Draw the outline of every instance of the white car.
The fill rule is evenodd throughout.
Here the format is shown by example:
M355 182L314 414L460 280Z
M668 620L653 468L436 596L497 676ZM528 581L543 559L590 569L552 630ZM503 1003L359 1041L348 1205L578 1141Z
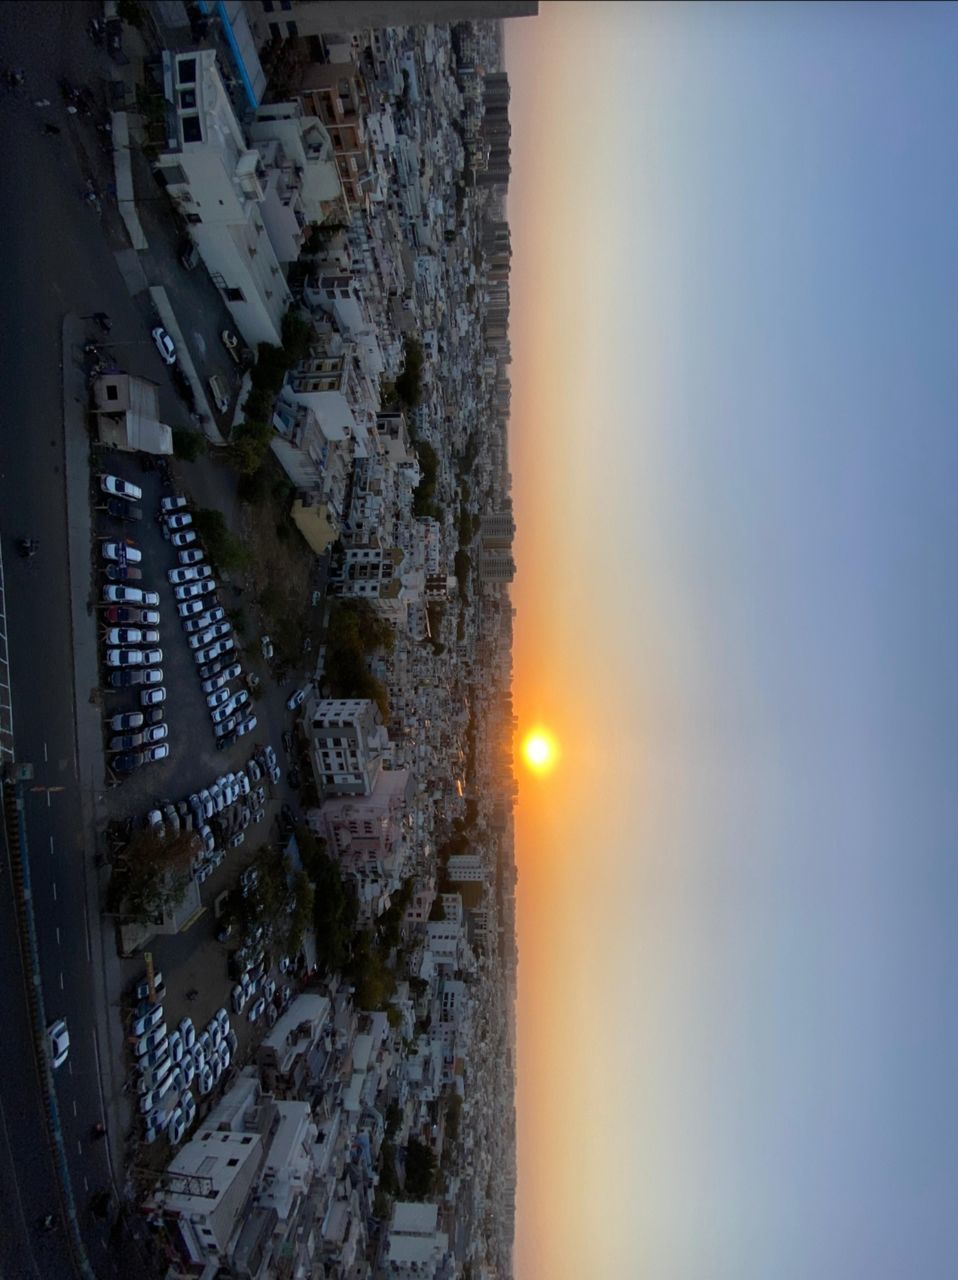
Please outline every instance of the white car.
M56 1069L63 1065L69 1054L70 1041L69 1032L65 1020L59 1019L49 1026L47 1031L53 1068Z
M201 687L204 694L211 695L224 690L224 686L228 684L230 677L224 672L217 676L211 677L203 681ZM208 696L207 701L209 706L219 705L226 699L220 699L218 703L211 703Z
M272 1000L275 993L276 987L275 981L271 978L269 978L264 985L263 992L264 997L268 1001Z
M187 1093L183 1099L181 1105L183 1111L185 1127L188 1129L195 1120L197 1112L195 1100L191 1093Z
M103 598L106 603L159 606L159 596L156 592L146 591L139 588L113 584L103 587Z
M196 650L194 654L195 661L198 663L206 663L224 654L233 650L235 646L232 638L227 637L208 646L207 648Z
M178 1065L183 1057L184 1049L182 1038L177 1030L169 1034L168 1043L169 1052L171 1060L174 1065Z
M154 342L161 357L166 365L171 366L176 363L176 356L175 345L167 332L161 325L151 331Z
M174 1146L178 1145L182 1139L185 1131L185 1119L181 1107L176 1107L171 1114L167 1130L167 1136L171 1145Z
M167 532L171 533L185 529L192 525L192 516L188 513L176 513L171 515L166 516L164 521Z
M247 1015L249 1023L255 1023L262 1015L266 1007L266 1001L264 997L260 996L250 1008Z
M275 767L277 763L276 755L274 750L271 745L267 745L264 749L263 755L267 765L271 769Z
M228 1033L230 1025L228 1013L225 1007L221 1007L215 1013L214 1018L219 1025L220 1033L224 1036Z
M103 558L109 561L117 561L125 557L127 564L139 564L142 560L142 553L138 548L128 543L121 543L114 541L102 543L101 550Z
M175 585L200 580L200 572L198 568L194 566L187 566L173 569L168 571L168 579L171 584Z
M109 474L105 474L100 477L100 486L102 491L112 496L132 501L138 501L142 499L142 489L136 485Z
M174 588L174 596L179 601L184 601L205 595L215 590L216 583L211 580L188 582Z
M200 632L190 638L189 643L192 648L197 648L207 645L228 635L232 630L231 624L227 622L221 622L206 627Z
M202 599L186 600L177 606L179 615L181 619L189 619L199 614L204 614L206 607L205 603Z
M240 771L236 777L236 781L242 796L248 796L251 790L249 780L244 772Z
M158 762L168 758L170 754L170 746L166 743L162 743L148 748L144 754L146 758L146 762Z
M204 849L207 854L213 854L215 847L215 839L211 829L206 825L199 828L199 833L204 845Z
M250 715L237 726L237 735L241 737L255 730L258 722L256 715ZM278 767L276 772L279 773ZM272 779L275 781L278 779Z
M214 710L229 701L230 695L229 688L221 687L211 692L207 698L207 704L210 709ZM208 681L203 684L215 684L215 681Z
M259 764L255 758L251 758L247 765L247 773L252 783L258 783L263 775Z
M184 1017L178 1027L178 1032L182 1038L185 1050L191 1050L196 1041L196 1037L194 1025L191 1018Z
M160 512L163 516L183 509L187 506L187 498L183 495L164 496L160 502Z
M141 707L153 707L162 704L166 699L166 692L165 688L161 686L142 690L140 696Z
M167 1036L167 1028L165 1023L160 1023L147 1034L139 1038L133 1045L133 1053L135 1057L140 1058L158 1047Z
M143 640L143 632L138 628L115 627L108 630L105 637L107 645L123 647L139 645Z
M143 741L148 744L160 742L167 738L168 734L168 726L165 724L158 724L148 727L143 734Z
M196 541L196 533L190 529L171 533L170 540L173 546L177 548L187 547Z
M204 554L202 550L195 548L194 549L182 550L178 551L178 560L180 565L185 566L190 566L198 564L204 560Z
M308 685L293 694L287 701L287 710L293 710L299 707L304 701L309 689Z
M195 1075L195 1064L191 1053L184 1050L184 1056L179 1068L182 1074L185 1089L189 1089L193 1082Z
M111 667L137 667L145 665L146 661L144 651L137 649L108 648L106 654L106 664Z
M240 984L236 984L232 990L231 997L234 1013L240 1014L245 1006L248 996L246 989Z
M207 1064L198 1072L197 1085L200 1096L206 1096L211 1092L215 1082L213 1072Z
M131 1027L131 1034L139 1038L155 1028L163 1020L163 1004L156 1004L150 1010L134 1021Z

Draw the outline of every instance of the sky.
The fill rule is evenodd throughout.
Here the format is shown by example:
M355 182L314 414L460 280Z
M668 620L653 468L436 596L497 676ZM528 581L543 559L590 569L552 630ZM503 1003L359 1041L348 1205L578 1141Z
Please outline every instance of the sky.
M540 723L556 734L562 759L548 776L521 773L517 823L519 939L517 1276L522 1280L853 1280L958 1276L958 600L955 548L958 543L958 8L947 6L541 4L539 16L505 24L512 101L511 456L517 524L515 694L520 733Z

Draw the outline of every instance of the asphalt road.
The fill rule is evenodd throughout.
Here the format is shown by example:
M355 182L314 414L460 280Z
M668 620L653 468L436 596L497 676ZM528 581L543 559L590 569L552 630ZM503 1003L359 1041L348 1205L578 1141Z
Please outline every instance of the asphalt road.
M0 537L3 541L15 740L18 757L34 763L35 783L26 796L26 818L47 1020L66 1017L72 1037L69 1061L57 1074L57 1093L70 1172L86 1247L98 1276L132 1275L130 1259L108 1241L108 1228L90 1209L91 1196L111 1185L105 1143L91 1140L92 1125L104 1114L94 1027L93 954L87 917L75 735L71 616L68 586L60 330L63 313L105 310L114 318L114 335L127 335L127 366L162 382L162 366L151 344L145 307L132 302L113 255L123 245L115 214L100 217L80 199L85 176L103 169L91 126L62 110L56 80L61 74L83 84L106 74L105 59L82 34L94 5L45 3L5 7L0 35L0 62L26 70L25 92L0 95L0 132L8 181L0 185L0 333L5 358L0 373ZM70 1274L49 1258L35 1271L30 1262L33 1250L52 1247L53 1235L37 1243L35 1215L60 1208L46 1138L36 1126L37 1068L29 1061L18 994L24 978L9 950L13 929L4 931L1 1015L19 1047L5 1050L0 1066L6 1158L0 1158L0 1192L7 1221L0 1268L5 1276ZM40 554L26 562L12 551L17 539L27 534L41 538ZM56 137L40 133L44 118L62 129ZM30 1205L29 1215L13 1212L18 1200ZM37 98L50 99L51 108L34 108ZM163 397L171 407L176 403L171 389Z

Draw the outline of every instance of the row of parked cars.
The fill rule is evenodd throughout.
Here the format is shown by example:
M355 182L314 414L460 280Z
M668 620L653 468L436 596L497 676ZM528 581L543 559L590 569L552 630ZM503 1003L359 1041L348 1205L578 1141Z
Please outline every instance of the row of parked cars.
M279 782L281 776L274 749L269 744L250 759L245 769L221 775L210 785L175 805L168 802L149 811L146 824L161 837L186 831L194 831L201 843L192 864L193 876L201 886L224 860L226 851L243 843L247 827L265 820L267 796L266 782Z
M152 995L146 978L138 985L129 1041L133 1060L139 1112L145 1123L145 1141L151 1143L164 1132L173 1146L178 1144L196 1119L197 1107L192 1091L194 1087L201 1097L209 1095L236 1055L237 1042L225 1007L218 1010L204 1030L198 1033L190 1017L185 1017L174 1031L168 1031L161 1002L164 991L162 974L155 974Z
M168 579L173 588L182 625L198 669L218 748L224 748L255 729L258 721L249 708L250 697L246 689L231 689L230 683L242 676L242 665L237 659L233 629L223 608L214 600L216 583L194 530L185 495L173 495L162 500L159 515L164 527L164 534L177 551L178 565L168 571Z
M113 713L106 720L107 742L111 772L122 776L148 764L166 759L171 754L164 712L166 694L163 684L163 652L159 645L159 595L135 584L142 580L142 553L132 540L116 535L101 540L100 551L107 580L103 588L102 635L109 687L115 691L140 688L140 709ZM135 504L143 499L140 487L113 475L100 475L100 491L105 495L107 516L124 524L142 519L142 510Z

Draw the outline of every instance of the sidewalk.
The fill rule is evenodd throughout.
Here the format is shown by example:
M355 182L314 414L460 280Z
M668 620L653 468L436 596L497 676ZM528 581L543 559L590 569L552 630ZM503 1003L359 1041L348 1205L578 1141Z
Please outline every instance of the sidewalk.
M86 334L83 320L70 314L63 321L62 348L64 435L64 474L66 487L76 743L83 822L83 850L86 891L84 907L94 961L92 968L95 994L94 1026L100 1072L100 1093L108 1134L111 1175L115 1191L123 1197L127 1189L116 1183L124 1165L123 1140L130 1127L132 1111L123 1089L126 1073L119 1005L125 982L110 923L103 917L101 908L110 871L97 869L97 834L105 826L104 784L105 772L100 701L95 695L100 679L89 570L93 522L90 494L90 439L86 426L87 388L81 353Z

